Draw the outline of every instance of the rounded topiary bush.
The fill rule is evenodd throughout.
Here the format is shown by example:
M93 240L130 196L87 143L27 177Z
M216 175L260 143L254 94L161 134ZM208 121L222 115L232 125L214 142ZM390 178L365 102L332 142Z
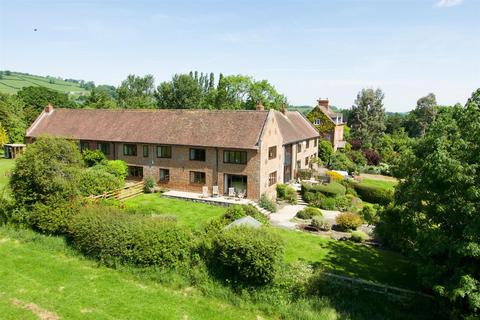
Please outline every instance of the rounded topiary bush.
M223 230L214 239L212 245L212 251L210 257L210 268L213 274L236 285L258 286L267 284L273 281L282 264L283 252L283 245L280 239L269 232L265 229L257 229L246 227L235 227L227 230Z
M315 216L322 216L322 213L320 209L313 207L307 207L302 210L298 212L297 211L296 217L300 219L310 219Z
M74 247L86 255L99 260L106 265L115 265L119 263L131 264L144 267L148 266L165 267L178 267L187 265L190 260L192 245L192 239L190 233L185 229L178 227L174 221L165 220L160 217L151 217L128 214L115 207L95 206L84 209L78 214L74 216L69 224L69 237Z
M355 242L359 242L360 243L366 241L368 239L368 235L365 232L361 231L353 231L350 239Z
M370 186L365 185L361 183L355 183L353 185L358 195L362 200L367 202L374 203L386 206L392 202L394 198L394 194L393 190Z
M344 212L337 216L336 220L336 224L339 229L345 231L352 230L356 230L362 223L363 222L361 218L358 214L349 212Z

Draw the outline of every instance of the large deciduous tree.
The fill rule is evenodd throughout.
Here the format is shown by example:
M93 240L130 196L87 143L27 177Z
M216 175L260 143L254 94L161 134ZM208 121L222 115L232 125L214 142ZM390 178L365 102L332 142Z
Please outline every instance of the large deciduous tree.
M473 318L480 316L480 128L480 88L472 96L464 107L459 105L443 110L423 137L401 160L395 174L402 182L397 186L395 197L396 207L382 213L378 231L384 240L399 247L414 256L418 262L421 279L428 286L451 301L457 314L469 315Z
M435 119L437 112L437 104L435 94L431 93L421 98L417 101L417 105L415 109L411 112L409 124L409 132L411 136L416 137L420 137L424 136L427 129L432 124Z
M197 74L197 79L188 74L177 74L173 76L171 81L163 82L158 86L156 94L157 102L159 108L168 109L191 109L202 108L202 101L204 97L203 86L199 86L199 81L203 82L205 78L202 76L201 81L199 79Z
M123 81L117 90L118 96L118 102L120 107L125 108L154 108L156 104L154 96L154 77L151 75L147 75L143 77L138 76L134 75L128 75L127 79Z
M358 94L350 114L349 120L349 124L351 128L351 134L353 139L357 139L361 141L363 148L376 147L385 131L385 112L383 104L384 94L381 89L362 89Z
M16 96L13 95L3 94L0 93L0 120L7 135L10 142L23 142L26 128L27 124L24 118L24 102Z

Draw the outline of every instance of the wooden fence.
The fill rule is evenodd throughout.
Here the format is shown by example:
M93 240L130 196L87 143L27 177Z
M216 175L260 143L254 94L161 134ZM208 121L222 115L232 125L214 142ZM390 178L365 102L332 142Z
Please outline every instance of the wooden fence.
M362 289L368 291L382 294L387 295L393 298L401 300L410 299L420 297L430 299L434 299L434 297L430 295L424 293L400 288L376 283L370 281L343 276L325 272L323 272L322 275L326 281L340 285L349 287Z
M111 191L100 195L92 196L88 197L91 199L97 200L102 199L108 199L125 200L132 197L140 194L143 193L144 189L144 182L142 181L140 182L126 186L122 188Z

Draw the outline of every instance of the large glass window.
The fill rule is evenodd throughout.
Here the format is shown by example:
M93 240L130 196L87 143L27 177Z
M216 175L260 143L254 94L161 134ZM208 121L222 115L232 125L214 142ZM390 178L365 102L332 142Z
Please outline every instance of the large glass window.
M199 161L205 161L206 159L206 151L205 149L201 149L191 148L190 151L190 160Z
M246 164L247 162L247 152L243 151L224 151L224 163L241 164Z
M205 172L202 172L190 171L190 183L195 184L205 184L206 180L206 177Z
M157 146L156 149L156 153L158 158L171 158L171 153L172 155L171 149L172 151L171 146Z
M124 144L123 147L123 154L126 156L136 156L137 154L137 146L134 144Z
M169 170L170 169L162 169L161 167L160 172L160 176L159 180L161 183L165 183L169 182L170 177Z

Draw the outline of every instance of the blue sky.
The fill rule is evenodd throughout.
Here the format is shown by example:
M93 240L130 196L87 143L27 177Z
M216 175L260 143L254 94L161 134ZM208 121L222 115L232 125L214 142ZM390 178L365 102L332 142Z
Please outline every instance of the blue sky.
M366 87L381 87L386 94L385 105L388 111L406 111L413 108L419 97L434 91L440 104L463 103L480 84L480 0L446 0L268 1L136 1L48 0L42 1L0 0L0 68L37 74L76 78L117 85L130 73L142 75L152 73L158 82L170 79L171 75L192 70L229 74L246 74L258 79L267 79L294 104L313 105L318 97L328 97L332 104L350 108L359 89Z

